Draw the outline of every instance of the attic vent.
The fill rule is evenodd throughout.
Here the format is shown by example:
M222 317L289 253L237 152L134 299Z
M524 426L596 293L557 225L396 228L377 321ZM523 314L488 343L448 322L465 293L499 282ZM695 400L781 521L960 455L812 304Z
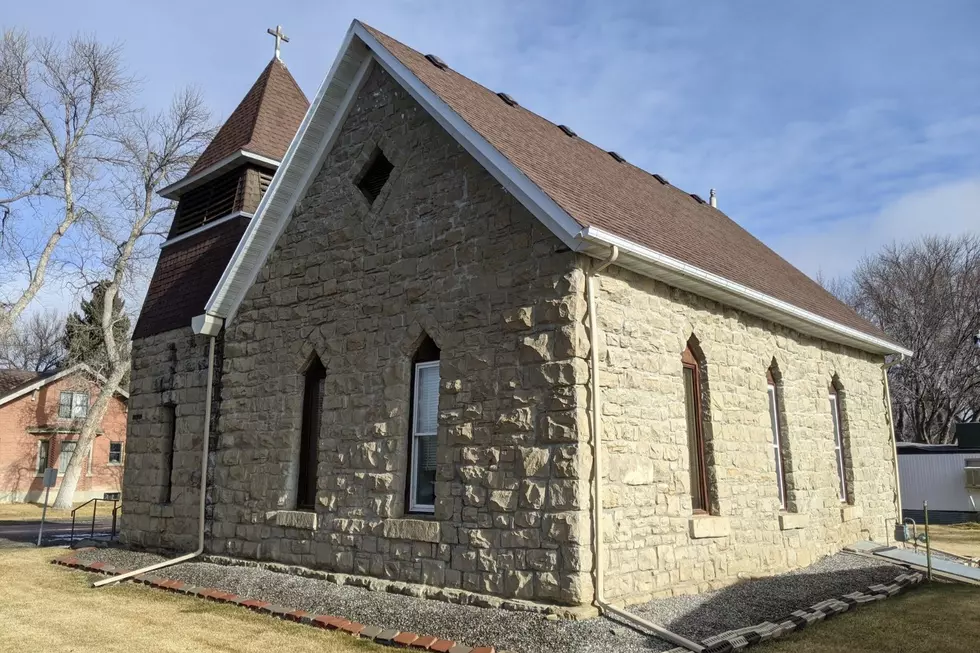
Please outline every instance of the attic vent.
M567 136L572 137L576 137L577 135L573 130L568 127L564 125L558 125L559 129L563 131Z
M432 54L428 54L424 57L436 67L444 70L448 68L447 64L443 60L437 56Z
M651 175L663 185L669 185L669 181L667 180L662 176L658 174L655 173Z
M496 94L500 97L506 104L512 106L516 106L519 104L513 98L506 93L501 92Z
M609 151L608 154L614 159L618 162L623 163L621 162L625 162L625 159L620 155L614 151Z
M706 204L705 200L698 195L693 193L690 193L691 197L701 204Z
M264 172L260 172L259 175L260 197L264 196L270 185L273 177L273 173Z
M388 160L379 148L375 152L357 184L358 187L372 205L387 182L394 167L392 163Z

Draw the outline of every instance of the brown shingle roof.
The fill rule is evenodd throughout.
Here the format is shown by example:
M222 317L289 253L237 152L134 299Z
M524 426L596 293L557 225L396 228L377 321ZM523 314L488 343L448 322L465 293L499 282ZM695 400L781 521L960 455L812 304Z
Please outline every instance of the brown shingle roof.
M420 53L365 24L366 28L381 44L496 149L583 227L594 226L659 252L877 338L887 336L721 212L694 199L690 194L670 185L663 185L649 173L628 163L617 161L607 152L579 138L569 136L555 124L519 106L511 106L492 91L450 69L437 68Z
M162 249L138 320L133 333L133 340L178 328L189 327L193 317L202 313L206 302L222 274L248 224L248 218L240 217L212 227L186 239L167 246Z
M2 369L0 372L0 398L21 387L49 375L27 370L9 369Z
M282 159L309 106L309 101L283 63L277 59L273 59L262 72L252 87L218 132L215 137L189 171L188 176L192 176L240 150L245 150L252 153L278 160Z

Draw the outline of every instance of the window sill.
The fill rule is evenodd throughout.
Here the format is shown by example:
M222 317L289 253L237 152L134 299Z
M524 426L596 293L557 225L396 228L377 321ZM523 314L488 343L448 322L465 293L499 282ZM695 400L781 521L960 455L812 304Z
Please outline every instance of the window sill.
M729 536L731 531L730 526L730 520L726 517L714 516L705 514L703 515L696 515L689 519L689 530L691 539L716 538Z
M841 522L848 522L861 518L863 515L863 511L860 506L848 505L841 506Z
M779 516L780 529L785 531L805 528L808 523L809 519L808 515L799 513L781 513Z
M292 510L279 510L277 511L271 511L266 513L266 520L274 522L277 526L313 531L317 529L317 513L312 511Z
M399 539L435 543L440 543L440 523L432 518L415 518L405 518L389 519L384 522L383 529L383 536L390 539Z

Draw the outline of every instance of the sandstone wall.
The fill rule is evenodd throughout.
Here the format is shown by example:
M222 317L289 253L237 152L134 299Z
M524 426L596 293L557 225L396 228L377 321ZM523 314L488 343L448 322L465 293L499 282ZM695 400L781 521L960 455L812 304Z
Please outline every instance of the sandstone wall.
M739 573L766 574L803 566L854 541L869 537L884 541L894 519L894 478L880 357L822 342L615 267L603 274L598 294L604 451L604 517L609 555L607 597L634 603L653 596L701 591L735 581ZM718 505L717 516L692 517L681 356L690 335L698 337L706 359L711 419L708 452L709 480ZM788 511L780 511L768 405L766 371L775 357L783 381L784 442L790 501ZM851 505L842 505L838 498L833 429L827 391L834 374L839 377L849 438Z
M133 345L128 431L123 488L123 511L120 534L123 543L154 549L193 550L197 545L201 456L206 394L208 337L195 335L189 327L134 340ZM176 436L174 445L171 501L167 502L166 458L170 431L167 406L173 406L176 414Z
M577 604L589 598L588 458L582 459L586 437L583 278L576 259L383 72L375 66L327 159L230 326L226 342L211 551L505 596ZM426 332L441 349L436 511L431 517L408 516L405 501L411 358ZM316 514L294 511L304 368L315 351L326 368ZM378 146L395 168L381 195L371 205L354 183Z

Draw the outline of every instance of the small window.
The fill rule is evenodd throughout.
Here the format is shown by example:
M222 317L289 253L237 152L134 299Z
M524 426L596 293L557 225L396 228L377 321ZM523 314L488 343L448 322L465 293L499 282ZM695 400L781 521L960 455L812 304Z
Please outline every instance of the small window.
M780 418L780 400L774 375L771 369L767 371L768 391L768 398L772 437L772 444L776 468L778 493L781 507L784 511L787 507L787 491L785 462L782 449L782 437L779 424Z
M684 391L688 441L692 507L695 512L708 512L710 508L709 501L702 402L702 384L700 366L689 345L682 355Z
M59 474L64 474L66 471L72 455L76 448L77 443L74 441L62 441L58 459L58 464Z
M59 417L67 419L82 418L87 417L89 405L89 393L64 391L60 393L59 402Z
M371 204L376 200L387 182L394 167L381 150L377 149L357 184L358 187Z
M315 506L317 487L318 455L326 371L318 357L314 357L305 374L305 383L300 441L296 509L301 510L314 510Z
M839 485L839 497L842 502L848 502L848 497L845 468L844 444L841 417L841 407L840 398L836 389L831 386L829 396L829 400L834 432L835 454Z
M110 442L109 445L108 464L113 465L117 465L122 463L122 458L123 442Z
M167 435L167 440L164 445L164 457L162 469L164 475L163 480L163 489L161 501L171 503L173 499L173 484L172 480L174 469L174 460L176 448L176 406L172 405L165 405L163 408L163 419Z
M36 473L39 474L43 474L48 467L50 448L50 440L38 440L38 449Z
M415 357L413 373L412 430L410 444L410 471L409 512L434 513L437 452L438 411L440 381L439 364L440 351L428 337Z

